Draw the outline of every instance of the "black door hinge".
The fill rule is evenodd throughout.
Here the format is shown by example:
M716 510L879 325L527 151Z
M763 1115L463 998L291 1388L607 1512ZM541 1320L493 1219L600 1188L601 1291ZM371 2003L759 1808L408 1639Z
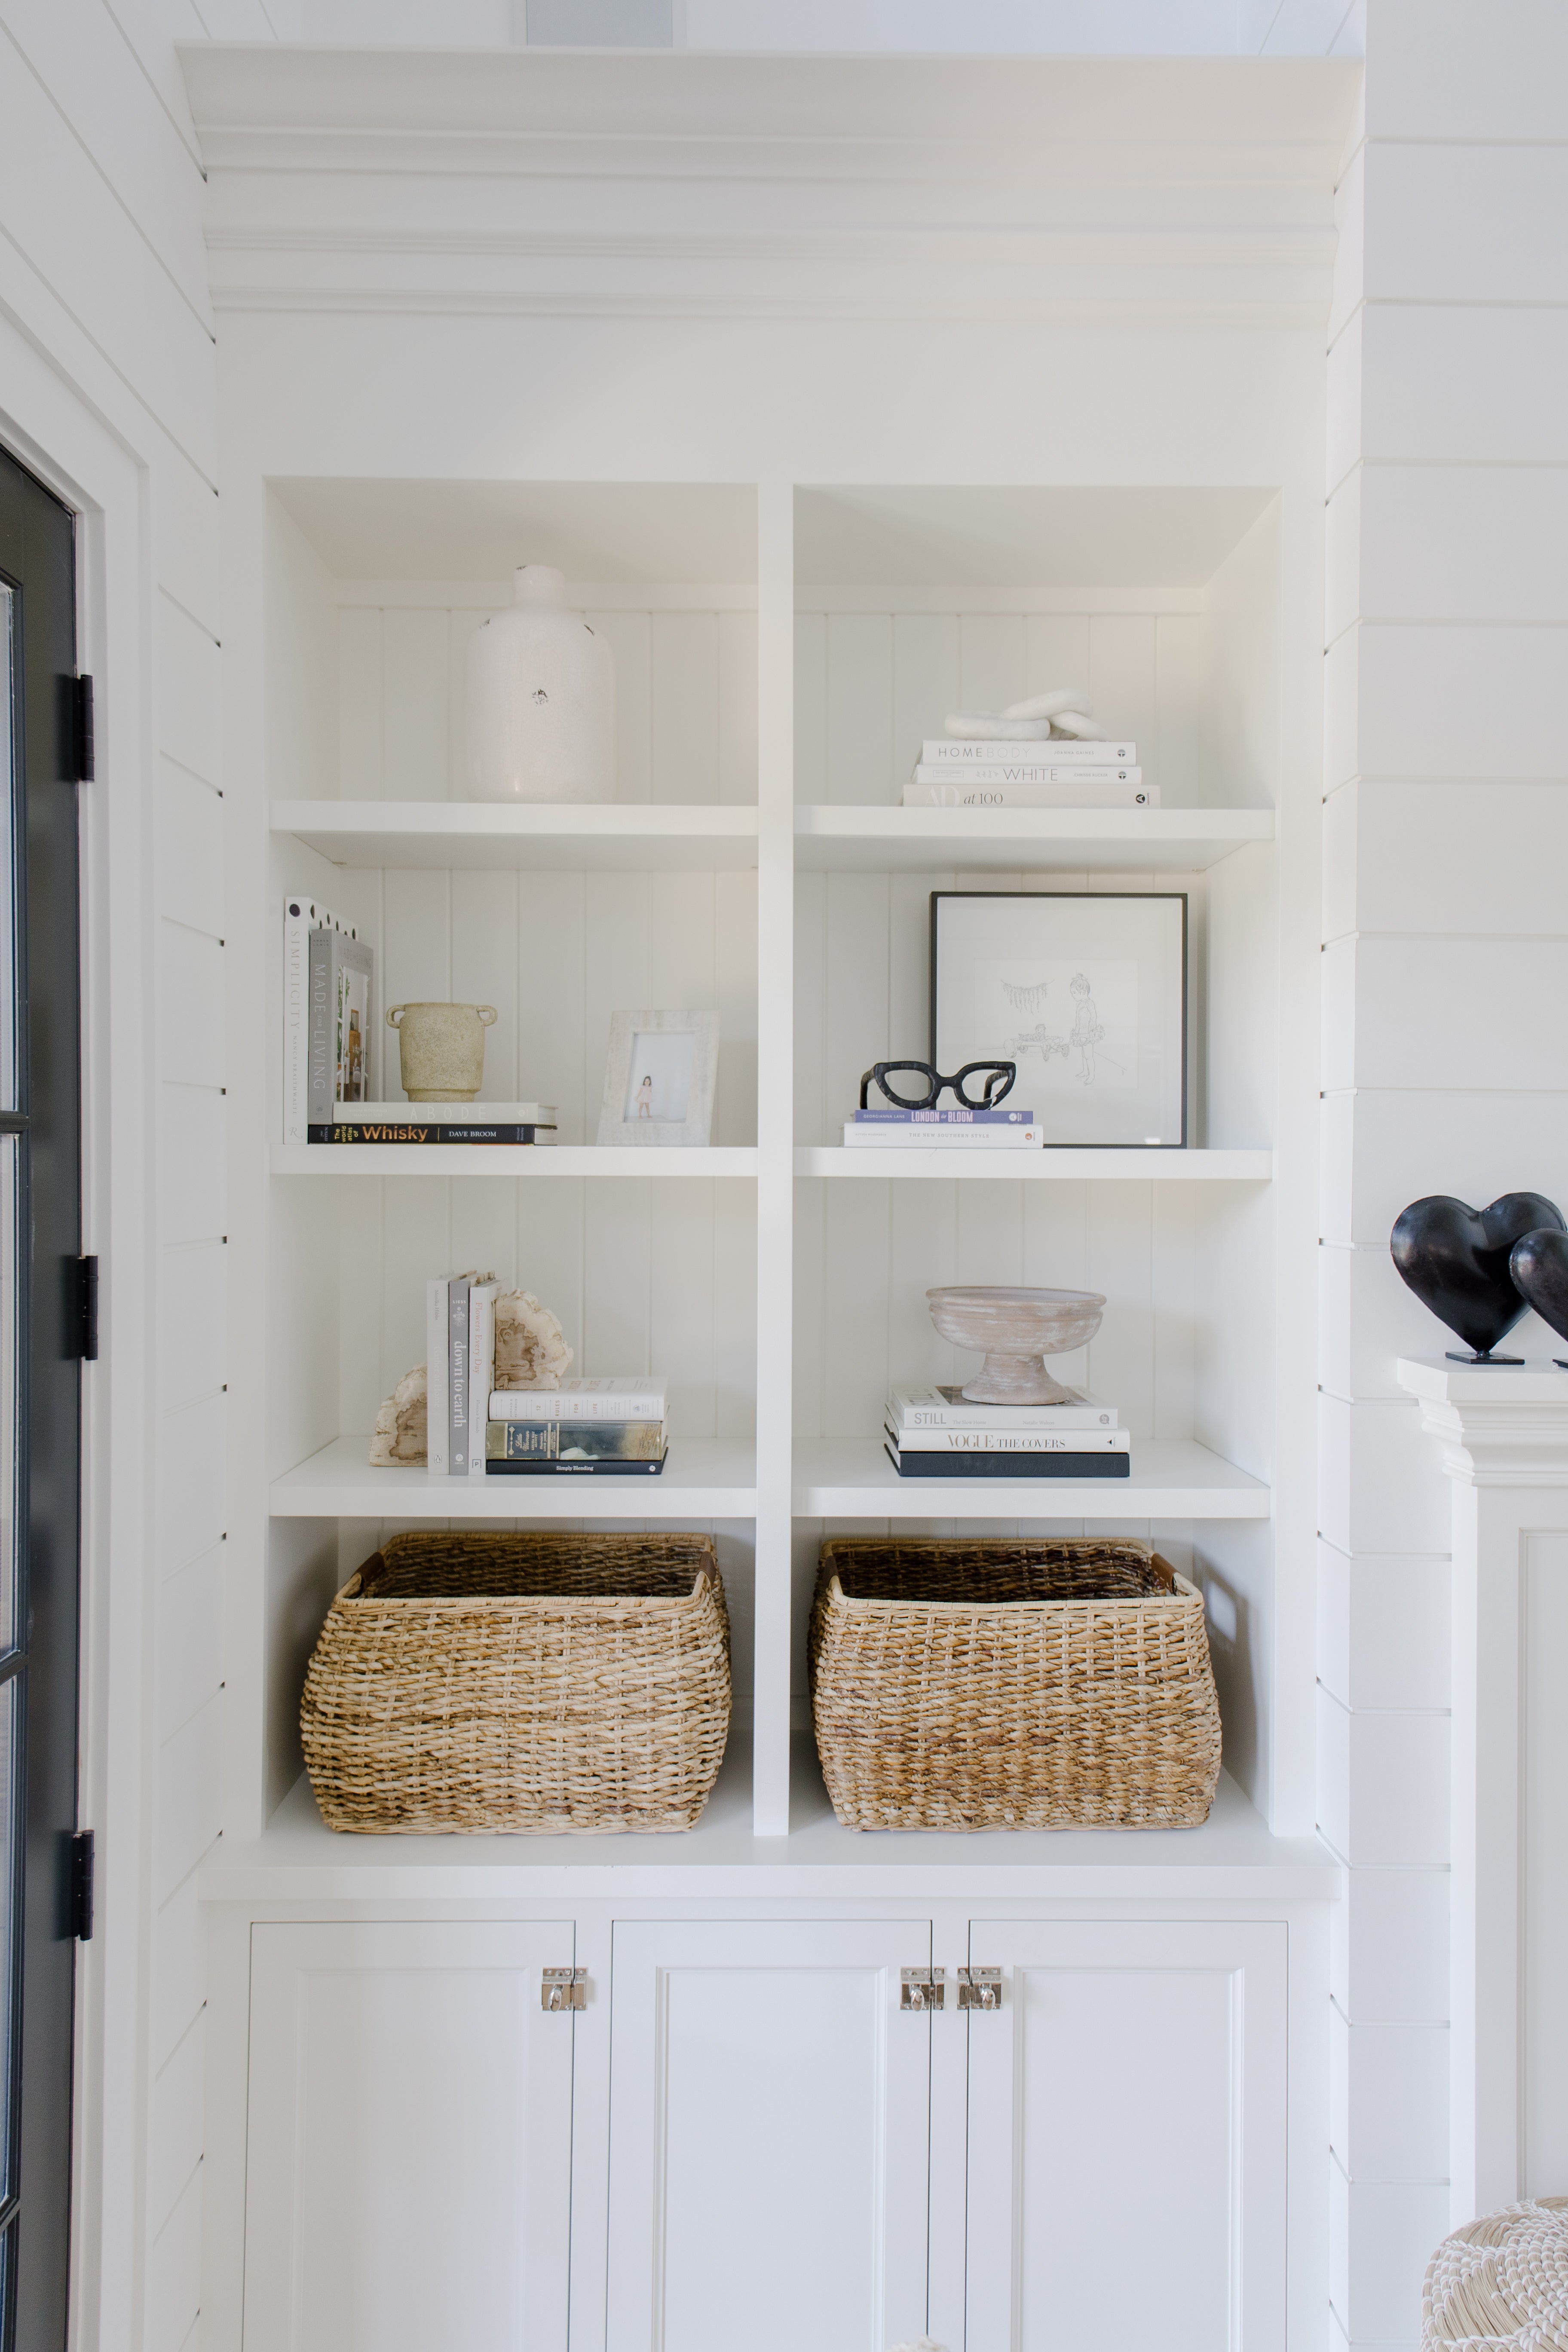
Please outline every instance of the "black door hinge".
M70 1841L69 1933L74 1939L84 1941L92 1939L94 1925L94 1887L95 1867L94 1834L90 1830L75 1833Z
M93 682L91 675L82 675L72 680L74 752L74 776L77 781L93 781L95 774L94 709Z
M76 1261L76 1303L75 1324L76 1353L82 1360L96 1361L99 1357L99 1262L96 1255L85 1255Z

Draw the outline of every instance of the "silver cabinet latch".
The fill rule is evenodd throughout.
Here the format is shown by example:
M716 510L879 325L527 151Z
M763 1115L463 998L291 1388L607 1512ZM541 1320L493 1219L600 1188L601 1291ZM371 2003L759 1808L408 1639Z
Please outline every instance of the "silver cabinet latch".
M587 1969L583 1968L547 1968L542 1971L541 2002L545 2012L581 2011L586 2008Z
M904 2011L927 2011L942 2010L944 2004L945 1971L942 1968L906 1969L901 1970L900 2010Z
M962 1967L955 1971L958 1989L958 2006L961 2011L997 2011L1002 2006L1002 1973L999 1969Z

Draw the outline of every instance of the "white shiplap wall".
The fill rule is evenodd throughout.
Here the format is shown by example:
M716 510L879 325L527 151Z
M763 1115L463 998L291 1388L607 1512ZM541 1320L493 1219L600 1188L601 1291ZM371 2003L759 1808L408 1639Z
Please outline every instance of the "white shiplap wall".
M1342 246L1329 349L1321 1484L1319 1821L1349 1867L1334 1938L1333 2342L1415 2345L1425 2261L1461 2212L1451 2205L1448 2101L1449 1590L1447 1481L1394 1370L1397 1357L1440 1353L1449 1338L1400 1284L1387 1255L1390 1225L1410 1199L1447 1192L1479 1204L1515 1188L1568 1198L1568 1076L1550 1014L1568 951L1562 885L1568 838L1567 619L1557 526L1568 478L1560 194L1567 123L1561 9L1525 0L1478 17L1456 0L1413 11L1393 0L1367 0L1365 119L1341 183ZM1520 2063L1538 2099L1562 2109L1561 2049L1524 2028ZM1553 1337L1531 1318L1510 1336L1510 1350L1549 1360ZM1521 2150L1521 2195L1553 2190Z
M99 1832L100 1927L83 1952L73 2333L81 2342L176 2352L195 2340L199 2307L205 1971L195 1871L217 1832L225 1514L226 1227L223 805L219 798L217 478L214 334L201 231L205 180L174 43L208 30L193 0L0 0L0 333L17 331L6 354L0 429L69 478L87 431L105 430L130 478L129 494L78 460L87 528L81 626L100 683L100 781L83 801L89 906L89 1151L110 1154L109 1181L95 1198L89 1175L88 1245L102 1256L105 1354L89 1376L89 1527L106 1540L105 1587L90 1548L86 1578L82 1819ZM139 837L120 841L112 875L94 868L110 796L145 814ZM224 31L236 37L274 37L260 0L225 0ZM35 404L25 398L25 371L37 354L52 372L52 390ZM116 1074L142 1055L134 1116L116 1095ZM145 1197L146 1221L125 1223L131 1201ZM134 691L147 705L138 725L128 724Z

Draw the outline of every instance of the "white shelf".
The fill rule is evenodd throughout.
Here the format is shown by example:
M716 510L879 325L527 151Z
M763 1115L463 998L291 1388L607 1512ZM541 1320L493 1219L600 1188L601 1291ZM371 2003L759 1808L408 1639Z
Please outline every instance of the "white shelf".
M750 1440L671 1439L665 1470L658 1476L438 1476L419 1469L370 1469L368 1435L340 1438L271 1483L268 1509L273 1517L401 1518L412 1521L574 1517L681 1520L752 1517L756 1508L754 1448Z
M794 1510L798 1517L943 1519L1074 1520L1268 1519L1272 1509L1269 1486L1192 1441L1134 1441L1130 1477L1083 1481L1050 1478L903 1478L896 1473L879 1439L802 1439L795 1449Z
M273 833L293 835L335 865L353 867L668 871L745 869L757 865L758 813L755 806L619 803L575 805L332 800L273 801L269 819Z
M1334 1856L1314 1838L1276 1838L1232 1780L1222 1771L1208 1822L1194 1829L877 1834L844 1830L833 1816L809 1734L793 1739L789 1838L758 1838L752 1833L750 1732L736 1725L710 1804L690 1832L664 1835L465 1836L373 1835L329 1831L301 1775L258 1838L245 1844L220 1839L200 1873L203 1901L396 1900L700 1894L830 1897L868 1892L869 1871L877 1894L926 1899L944 1894L1032 1894L1064 1897L1334 1898L1342 1880Z
M1029 1181L1103 1180L1146 1181L1271 1181L1274 1157L1270 1150L1191 1150L1142 1149L1047 1149L1042 1150L841 1146L795 1149L795 1168L797 1176L858 1179L970 1179Z
M438 1175L460 1177L508 1175L526 1178L635 1177L755 1178L758 1154L755 1147L685 1147L451 1145L272 1145L270 1172L279 1176L331 1176Z
M1274 812L1256 809L965 810L817 804L796 806L796 865L803 870L991 870L1019 866L1033 871L1189 872L1202 870L1247 845L1274 838Z

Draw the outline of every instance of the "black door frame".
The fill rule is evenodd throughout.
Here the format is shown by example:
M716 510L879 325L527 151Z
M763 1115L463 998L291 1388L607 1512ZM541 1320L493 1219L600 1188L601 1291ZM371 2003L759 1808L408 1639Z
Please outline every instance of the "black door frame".
M18 1368L19 1441L16 1641L0 1654L0 1679L17 1690L14 1792L13 1969L5 2058L12 2093L0 2231L4 2241L4 2352L64 2352L70 2277L76 1935L79 1927L73 1842L79 1802L82 1475L80 899L76 782L81 764L76 674L76 520L69 508L16 459L0 450L0 575L11 589L18 711L4 714L16 742L16 1109L3 1122L16 1137L18 1214L17 1307L25 1349Z

